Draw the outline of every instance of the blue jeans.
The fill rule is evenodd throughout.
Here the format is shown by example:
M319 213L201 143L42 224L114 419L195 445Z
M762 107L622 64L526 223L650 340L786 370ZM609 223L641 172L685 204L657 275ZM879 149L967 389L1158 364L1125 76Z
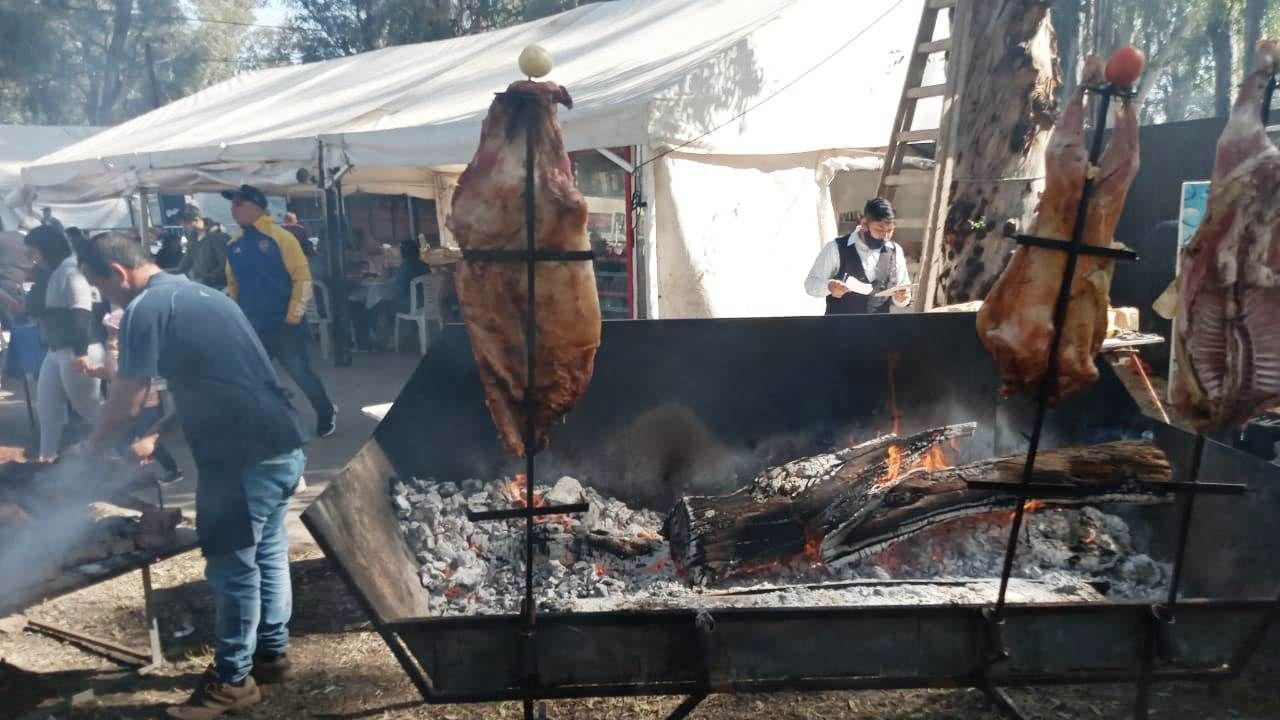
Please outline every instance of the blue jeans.
M306 322L295 325L286 324L267 330L258 330L259 336L269 356L278 361L285 371L294 381L308 400L319 418L333 413L334 407L320 378L311 367L307 348L308 336Z
M242 478L255 544L239 550L206 556L206 577L214 592L216 648L215 666L220 679L225 682L239 682L251 672L255 654L268 657L284 653L288 644L288 627L292 603L287 534L284 523L291 496L305 467L306 458L301 448L254 464L243 471Z

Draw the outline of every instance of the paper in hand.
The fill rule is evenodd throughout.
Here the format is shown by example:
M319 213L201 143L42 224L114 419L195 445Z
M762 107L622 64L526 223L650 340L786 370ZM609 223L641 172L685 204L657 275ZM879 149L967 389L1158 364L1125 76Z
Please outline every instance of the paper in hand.
M913 284L905 284L885 289L885 290L875 293L875 297L889 297L902 290L910 290L916 286Z
M869 284L861 281L855 278L851 275L846 274L842 281L851 292L862 295L870 295L874 288Z

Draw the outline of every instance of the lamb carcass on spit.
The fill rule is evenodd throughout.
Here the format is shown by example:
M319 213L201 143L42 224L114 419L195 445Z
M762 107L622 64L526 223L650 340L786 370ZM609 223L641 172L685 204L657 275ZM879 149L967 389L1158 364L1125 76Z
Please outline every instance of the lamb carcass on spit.
M1114 231L1130 186L1138 170L1139 155L1138 120L1133 102L1121 102L1115 127L1097 168L1091 170L1084 135L1084 85L1101 83L1103 67L1099 57L1088 58L1081 87L1076 90L1049 141L1046 156L1046 183L1029 233L1034 236L1070 241L1087 173L1096 172L1093 191L1088 206L1083 242L1089 245L1112 247ZM1063 251L1020 245L978 312L977 328L982 341L994 357L1002 373L1005 394L1022 391L1033 395L1047 370L1049 350L1054 330L1054 311L1069 255ZM1105 338L1114 259L1081 254L1071 282L1070 299L1058 351L1058 368L1049 400L1054 404L1090 385L1099 376L1093 360Z
M592 263L581 261L536 263L536 339L535 402L531 409L525 406L527 386L525 315L528 304L527 268L523 262L462 262L456 276L457 291L485 391L488 408L506 448L518 457L525 454L526 411L532 413L534 453L546 446L547 428L570 410L589 384L601 335L601 315ZM556 102L571 108L571 100L565 88L550 82L519 81L494 98L483 125L479 148L461 177L453 198L449 227L464 250L522 250L527 249L524 190L526 174L526 129L532 123L535 158L535 241L538 251L589 251L586 202L576 186L556 115Z
M1280 203L1280 152L1265 133L1261 112L1266 85L1278 62L1275 41L1260 43L1255 68L1246 78L1218 144L1207 211L1191 242L1181 251L1179 278L1175 282L1177 295L1174 350L1178 368L1171 380L1171 400L1195 425L1203 429L1219 429L1242 424L1260 410L1280 404Z

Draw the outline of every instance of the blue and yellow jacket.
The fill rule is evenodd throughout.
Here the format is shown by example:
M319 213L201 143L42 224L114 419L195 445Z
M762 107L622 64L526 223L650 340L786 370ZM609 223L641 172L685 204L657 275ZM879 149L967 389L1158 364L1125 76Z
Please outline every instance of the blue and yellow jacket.
M312 294L310 268L296 237L276 223L269 215L263 215L250 226L242 228L242 233L227 244L227 287L230 297L237 301L252 325L260 331L278 328L282 323L299 324Z

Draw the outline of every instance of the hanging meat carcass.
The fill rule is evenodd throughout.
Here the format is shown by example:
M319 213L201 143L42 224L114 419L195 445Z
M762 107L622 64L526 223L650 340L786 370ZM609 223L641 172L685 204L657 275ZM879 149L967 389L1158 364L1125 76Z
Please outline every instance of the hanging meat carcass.
M1171 380L1171 400L1195 425L1203 429L1217 429L1240 425L1260 410L1280 404L1280 203L1280 152L1266 135L1262 119L1262 105L1268 81L1277 68L1276 41L1260 43L1254 69L1246 78L1218 144L1207 211L1195 235L1181 252L1180 277L1156 309L1166 315L1176 296L1175 343L1177 370Z
M1046 156L1046 184L1029 234L1069 242L1073 231L1086 173L1096 173L1082 240L1086 244L1112 248L1114 231L1130 186L1139 168L1138 120L1134 102L1121 101L1114 130L1097 168L1090 168L1084 133L1084 86L1103 82L1103 65L1097 56L1087 59L1083 78L1051 137ZM1049 349L1054 331L1054 309L1069 255L1063 251L1031 246L1020 246L978 313L978 335L1000 366L1006 395L1016 392L1034 393L1047 370ZM1074 275L1058 355L1059 366L1049 400L1054 404L1088 386L1099 376L1093 360L1105 338L1114 259L1081 254Z
M525 405L527 387L525 317L528 300L527 268L523 262L467 261L457 270L457 291L486 394L488 408L506 448L518 457L525 454L525 412L532 412L534 452L545 448L547 428L570 410L588 385L601 335L601 316L592 263L580 261L536 263L536 340L535 403L530 410ZM479 148L457 184L448 226L464 250L523 250L527 247L525 218L526 132L531 124L535 159L535 244L542 251L589 251L586 202L576 186L556 115L556 102L571 108L571 100L565 88L550 82L519 81L495 97L483 124Z

